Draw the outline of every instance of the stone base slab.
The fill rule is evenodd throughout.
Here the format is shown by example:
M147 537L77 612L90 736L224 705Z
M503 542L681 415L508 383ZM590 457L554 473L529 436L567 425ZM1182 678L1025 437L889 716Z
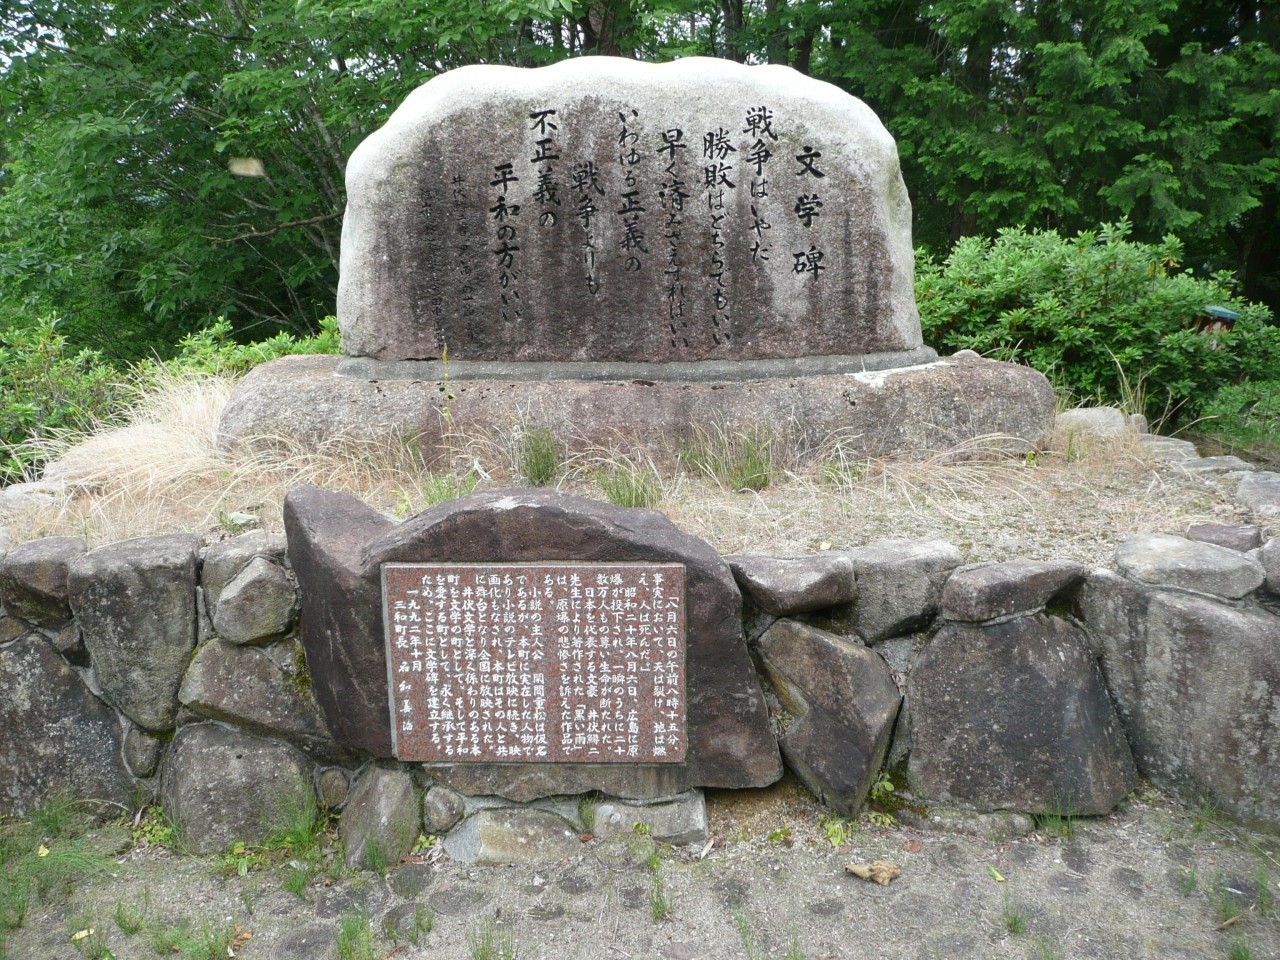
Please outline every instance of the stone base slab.
M363 379L337 373L345 358L333 356L290 356L255 368L232 393L219 425L219 441L226 448L282 440L316 445L340 437L362 442L414 439L430 460L445 460L447 441L500 434L525 426L547 427L573 450L640 445L661 461L702 428L754 434L764 430L807 448L839 437L852 455L872 457L948 448L984 435L1009 438L1011 447L1036 445L1046 438L1054 422L1054 396L1047 379L1033 369L967 355L912 366L873 371L741 380L661 381L640 378L622 381L506 379L500 376L463 380Z

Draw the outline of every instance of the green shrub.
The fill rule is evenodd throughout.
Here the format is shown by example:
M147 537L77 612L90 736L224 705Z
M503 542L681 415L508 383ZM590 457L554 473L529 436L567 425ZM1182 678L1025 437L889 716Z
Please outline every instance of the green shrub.
M39 450L31 442L59 434L89 429L96 421L108 419L119 411L127 393L119 371L95 351L84 349L72 352L54 317L44 317L26 327L9 327L0 332L0 484L18 481L42 462Z
M1225 387L1218 391L1205 406L1201 414L1203 421L1197 427L1247 450L1267 454L1273 459L1280 458L1280 379L1253 381Z
M323 319L317 334L302 339L283 332L260 342L242 344L232 340L232 325L224 318L220 318L210 326L179 341L177 355L163 365L174 371L187 371L229 376L240 375L263 363L288 355L337 354L341 352L341 342L336 319L330 316Z
M1080 398L1110 403L1123 402L1131 384L1142 383L1147 414L1175 411L1180 419L1192 416L1221 387L1269 375L1280 366L1280 332L1266 307L1238 300L1231 293L1228 273L1202 278L1178 269L1182 245L1172 235L1156 245L1127 241L1130 225L1124 221L1068 238L1051 231L1005 230L994 240L975 237L961 239L943 263L923 257L917 268L916 291L926 340L945 352L968 348L996 358L1028 363ZM1225 306L1241 314L1233 330L1214 334L1198 332L1197 323L1207 305Z

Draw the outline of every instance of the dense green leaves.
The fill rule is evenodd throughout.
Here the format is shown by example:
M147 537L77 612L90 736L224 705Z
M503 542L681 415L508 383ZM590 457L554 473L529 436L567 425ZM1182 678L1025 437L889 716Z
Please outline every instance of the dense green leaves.
M37 441L65 432L86 430L100 418L110 413L125 395L118 371L92 351L71 349L52 318L43 318L27 326L9 331L0 340L0 484L16 481L41 459Z
M917 297L927 341L947 350L972 349L991 356L1028 363L1049 375L1059 387L1081 400L1140 405L1151 415L1194 416L1219 389L1243 381L1271 377L1280 369L1280 332L1266 307L1241 301L1230 292L1228 277L1203 278L1177 268L1183 247L1172 235L1156 245L1127 241L1130 224L1121 222L1066 238L1053 231L1003 230L995 241L973 237L962 239L944 261L923 259L917 273ZM1231 331L1204 332L1206 306L1224 306L1242 314Z

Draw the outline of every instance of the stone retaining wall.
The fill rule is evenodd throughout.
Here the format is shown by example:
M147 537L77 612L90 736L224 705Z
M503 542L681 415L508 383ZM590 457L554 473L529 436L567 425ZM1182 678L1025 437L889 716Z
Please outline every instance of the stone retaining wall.
M1280 540L1263 541L1257 528L1234 526L1134 538L1118 548L1115 570L1089 570L1074 562L1011 561L964 566L958 549L944 542L887 541L799 558L711 557L705 576L741 592L729 640L716 639L716 655L756 666L732 698L690 685L690 741L699 744L696 724L724 725L729 701L740 704L733 723L765 724L774 736L735 732L731 766L700 760L674 779L621 778L614 797L578 765L560 781L555 766L528 777L486 779L388 759L334 736L324 711L343 710L340 672L318 699L299 625L298 544L258 532L208 545L192 534L145 538L87 550L77 538L52 538L15 546L0 562L0 813L22 813L53 790L124 804L159 799L197 852L261 838L286 806L312 800L339 814L350 865L398 859L422 832L441 835L452 856L496 862L570 852L583 832L606 834L644 819L658 837L695 843L707 835L701 788L737 777L747 786L779 776L778 755L833 810L852 815L882 771L891 768L917 802L992 811L1106 813L1133 789L1138 775L1257 827L1280 829ZM573 513L632 515L643 534L667 521L652 512L618 510L566 495L518 493L530 511L568 510L565 529L583 529ZM350 543L354 552L372 530L391 548L442 527L418 518L398 527L375 516ZM493 503L443 507L450 521ZM652 786L665 781L679 791L667 796Z

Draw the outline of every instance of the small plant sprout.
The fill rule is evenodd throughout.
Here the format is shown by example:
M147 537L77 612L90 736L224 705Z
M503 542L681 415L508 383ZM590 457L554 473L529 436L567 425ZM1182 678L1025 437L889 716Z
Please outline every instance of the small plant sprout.
M1219 812L1216 802L1210 798L1204 797L1194 816L1192 826L1192 832L1197 835L1202 833L1206 827L1211 825L1217 821Z
M1197 872L1195 866L1189 866L1181 869L1179 873L1178 882L1178 886L1181 892L1185 896L1189 896L1196 888L1198 883Z
M651 886L649 896L650 913L653 920L660 921L667 919L671 913L671 904L666 892L662 871L662 862L660 854L655 850L647 858L646 865L651 875Z
M150 907L150 896L149 891L144 891L142 907L136 907L122 900L117 902L114 913L114 921L119 930L127 936L132 937L141 931L145 924Z
M429 904L419 902L415 904L412 922L408 934L409 942L413 945L418 945L420 940L432 931L434 927L434 914Z
M821 814L818 820L819 827L832 847L837 849L848 843L852 836L854 829L852 824L844 818L834 814Z
M472 960L513 960L516 956L516 947L513 936L510 931L504 928L499 931L493 919L489 918L483 923L478 931L467 935L468 946Z
M735 916L735 924L743 949L746 960L760 960L761 956L755 934L748 919L743 913L739 912Z
M1026 930L1027 922L1027 916L1025 910L1019 905L1013 902L1006 891L1002 908L1002 924L1009 934L1016 936L1023 934Z

